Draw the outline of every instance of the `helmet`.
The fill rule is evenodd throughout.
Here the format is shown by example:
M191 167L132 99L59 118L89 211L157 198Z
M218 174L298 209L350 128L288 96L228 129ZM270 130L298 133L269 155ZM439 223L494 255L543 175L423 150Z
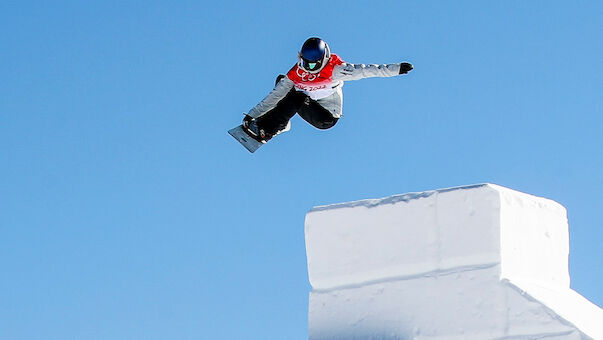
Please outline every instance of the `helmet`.
M302 69L310 73L317 73L321 71L327 63L330 58L330 50L328 44L321 39L313 36L305 41L299 53L299 59L300 57L299 65Z

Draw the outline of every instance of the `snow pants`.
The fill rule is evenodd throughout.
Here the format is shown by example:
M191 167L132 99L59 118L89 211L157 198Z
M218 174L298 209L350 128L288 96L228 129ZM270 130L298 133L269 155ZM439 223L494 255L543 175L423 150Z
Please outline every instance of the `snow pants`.
M338 120L326 109L316 101L312 99L302 92L292 89L274 108L256 119L259 127L264 130L267 135L271 136L275 135L278 131L285 129L290 119L297 113L306 121L318 129L328 129L334 126Z

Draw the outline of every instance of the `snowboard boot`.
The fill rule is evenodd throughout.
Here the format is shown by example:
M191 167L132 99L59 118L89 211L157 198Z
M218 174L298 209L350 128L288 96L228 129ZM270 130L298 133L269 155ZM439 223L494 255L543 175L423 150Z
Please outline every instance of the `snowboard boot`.
M256 120L249 116L245 115L242 125L243 129L247 134L258 142L265 143L273 137L265 133L265 131L259 127Z

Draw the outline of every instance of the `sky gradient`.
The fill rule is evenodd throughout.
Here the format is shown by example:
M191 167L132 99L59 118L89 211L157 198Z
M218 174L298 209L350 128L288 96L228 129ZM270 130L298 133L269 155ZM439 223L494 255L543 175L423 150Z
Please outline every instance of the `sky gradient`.
M570 270L573 288L598 305L603 306L603 225L600 217L603 187L603 63L603 3L594 1L491 1L421 2L278 1L254 2L143 1L56 2L7 1L0 3L0 264L0 339L307 339L307 275L303 229L305 213L314 206L440 188L488 182L555 200L568 208L570 231ZM276 76L287 71L296 61L297 52L306 37L322 36L342 59L354 63L412 62L416 68L407 76L347 82L344 87L344 116L332 130L318 131L296 116L291 129L251 155L225 132L270 91Z

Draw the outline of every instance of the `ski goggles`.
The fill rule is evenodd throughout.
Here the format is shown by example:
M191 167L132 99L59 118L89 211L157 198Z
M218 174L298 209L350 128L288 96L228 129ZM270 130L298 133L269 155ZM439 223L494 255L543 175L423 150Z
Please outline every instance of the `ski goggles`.
M301 66L307 71L312 72L310 71L315 71L320 69L322 65L322 61L309 61L305 59L301 58Z

